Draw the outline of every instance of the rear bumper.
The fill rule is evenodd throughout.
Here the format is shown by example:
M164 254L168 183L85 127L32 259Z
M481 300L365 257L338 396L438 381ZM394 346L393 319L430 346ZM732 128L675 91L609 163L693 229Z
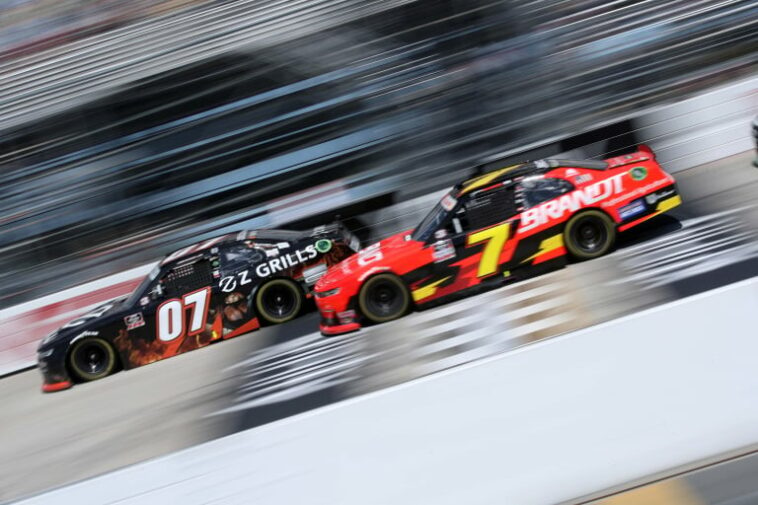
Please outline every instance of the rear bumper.
M619 209L619 214L622 220L618 228L619 231L625 231L652 218L664 213L680 205L682 201L675 183L660 189L649 193L635 200ZM641 213L625 216L624 209L632 209L635 207L641 208Z

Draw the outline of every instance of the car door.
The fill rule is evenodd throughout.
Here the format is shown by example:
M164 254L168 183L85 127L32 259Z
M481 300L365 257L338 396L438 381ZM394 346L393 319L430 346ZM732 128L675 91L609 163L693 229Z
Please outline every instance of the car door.
M454 251L454 257L438 265L443 269L452 264L458 266L457 275L462 283L462 287L469 287L491 278L497 278L510 264L515 242L513 239L516 225L517 209L513 185L501 185L497 187L475 192L460 199L449 220L436 234L433 243L435 257L440 257L451 253L450 248Z
M267 252L254 242L250 240L229 244L221 248L220 255L219 308L222 318L223 331L227 333L238 329L249 323L255 316L252 298L254 288L260 284L260 272L256 272L256 267L267 261Z
M207 254L202 254L189 258L180 260L166 268L161 274L153 289L150 302L145 308L145 318L152 323L152 329L148 326L145 337L149 349L163 358L207 345L214 339L212 332L214 313L214 299L218 298L218 284L214 276L214 269L218 259Z

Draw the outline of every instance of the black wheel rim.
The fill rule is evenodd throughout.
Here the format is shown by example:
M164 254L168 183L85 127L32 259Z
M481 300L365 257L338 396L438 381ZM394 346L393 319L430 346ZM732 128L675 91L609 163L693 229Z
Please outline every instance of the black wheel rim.
M103 373L109 365L108 352L100 344L88 343L81 346L77 351L75 358L77 368L91 375L97 375Z
M366 300L366 304L369 310L374 314L381 317L385 317L393 315L403 307L403 298L397 285L391 282L382 280L375 283L371 288L367 294Z
M589 253L593 253L601 249L607 241L608 237L608 232L605 226L599 219L593 218L587 218L580 221L576 226L574 230L574 241L579 248L584 252Z
M262 300L264 310L270 315L280 319L291 315L297 309L297 296L289 286L274 284L267 289Z

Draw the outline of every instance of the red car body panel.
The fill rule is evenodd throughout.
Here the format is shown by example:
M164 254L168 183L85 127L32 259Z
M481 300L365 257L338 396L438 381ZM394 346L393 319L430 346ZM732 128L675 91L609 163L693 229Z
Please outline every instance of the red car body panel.
M404 231L381 241L334 266L315 286L316 302L322 317L320 328L323 334L331 335L359 329L363 322L357 300L363 283L372 276L384 272L391 272L403 280L418 308L450 299L475 288L527 278L566 265L567 251L562 238L565 225L575 214L590 209L599 210L610 216L619 232L628 229L671 209L681 203L673 178L662 169L648 146L640 146L637 152L599 162L562 162L546 160L496 170L460 184L439 203L452 214L475 196L506 186L513 186L516 195L521 190L522 201L510 215L503 215L487 226L460 230L457 245L447 238L418 240L412 236L413 230ZM572 189L534 205L527 205L530 189L523 189L536 180L564 181L563 186ZM487 247L498 238L503 245L496 250Z

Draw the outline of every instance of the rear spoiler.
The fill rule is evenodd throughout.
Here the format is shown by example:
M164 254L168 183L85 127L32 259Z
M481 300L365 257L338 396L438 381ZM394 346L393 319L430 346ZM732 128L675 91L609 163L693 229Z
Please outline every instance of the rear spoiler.
M654 152L651 147L646 144L639 144L637 150L638 152L646 154L648 157L655 161L656 160L656 156Z

